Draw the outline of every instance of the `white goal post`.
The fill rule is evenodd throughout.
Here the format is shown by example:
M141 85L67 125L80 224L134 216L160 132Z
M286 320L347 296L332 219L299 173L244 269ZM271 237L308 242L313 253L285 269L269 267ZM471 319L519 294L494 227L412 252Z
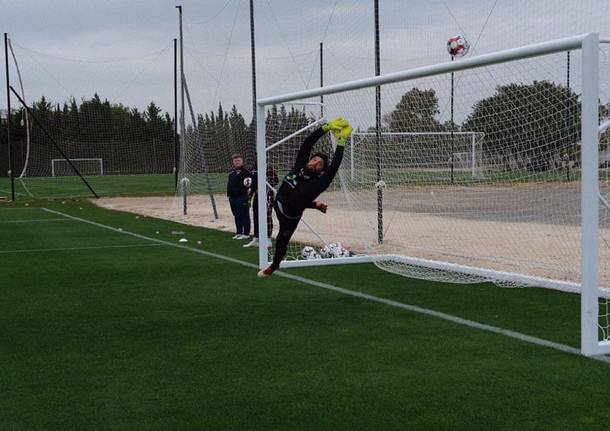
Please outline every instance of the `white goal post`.
M83 175L97 175L104 176L103 159L101 158L71 158L70 160ZM72 168L66 159L61 158L51 160L51 172L53 177L59 176L76 175ZM81 167L88 167L85 169L81 170Z
M581 108L580 137L580 160L581 168L579 204L580 208L579 227L580 260L579 279L577 283L567 283L558 278L554 279L535 277L516 271L502 271L498 269L455 264L450 261L419 259L414 256L398 256L396 260L405 259L405 265L415 266L465 274L474 273L482 276L488 280L560 289L577 290L581 295L581 352L586 355L610 354L610 338L607 334L608 326L604 329L600 323L600 311L603 305L608 307L603 291L600 287L599 226L598 125L598 102L600 95L599 64L600 58L600 43L610 43L608 39L600 39L598 34L590 33L467 58L457 61L438 64L306 90L264 98L257 100L257 161L259 173L267 170L266 109L271 106L323 96L335 95L394 84L458 72L524 60L530 60L570 51L580 51L581 59L580 80L579 84L581 91L579 100ZM263 268L268 265L269 255L265 246L268 242L264 217L259 217L260 246L259 251L259 266ZM350 257L329 260L293 261L290 266L298 266L349 262ZM265 214L267 209L265 195L260 193L257 202L259 214ZM263 191L266 187L264 175L258 175L258 189ZM374 261L394 258L379 254L369 257Z

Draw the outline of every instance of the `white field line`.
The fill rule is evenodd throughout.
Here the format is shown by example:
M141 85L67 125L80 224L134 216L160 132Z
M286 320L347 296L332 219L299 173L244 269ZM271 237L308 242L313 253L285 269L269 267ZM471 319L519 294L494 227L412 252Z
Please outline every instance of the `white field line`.
M4 189L0 189L0 192L5 193L9 195L13 194L12 193L12 192L9 188L9 190ZM24 193L19 192L15 191L15 195L26 196L26 194Z
M60 221L64 222L69 221L71 221L65 218L48 218L44 219L35 219L13 220L0 220L0 224L22 223L32 223L51 222L55 222Z
M462 318L445 313L368 294L339 287L281 271L276 271L274 275L346 295L378 303L451 322L468 327L493 333L536 345L553 349L570 354L581 356L580 350L574 347L510 330ZM197 253L250 268L258 271L258 265L220 254L197 249L128 231L99 223L46 208L42 208L44 211L119 233L165 245ZM607 363L610 363L610 356L594 356L588 358Z
M30 249L1 250L0 249L0 254L32 253L41 252L60 251L68 251L91 250L112 249L133 248L152 247L156 247L163 246L163 244L151 244L148 243L144 244L120 245L94 246L69 247L61 248L52 248Z

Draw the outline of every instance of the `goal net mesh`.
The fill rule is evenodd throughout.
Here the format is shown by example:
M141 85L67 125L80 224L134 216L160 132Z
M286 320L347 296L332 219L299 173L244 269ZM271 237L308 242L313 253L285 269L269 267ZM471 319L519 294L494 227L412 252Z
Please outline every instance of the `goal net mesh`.
M581 53L571 52L570 86L566 82L566 52L455 73L453 124L450 117L450 73L381 87L382 121L380 133L375 132L375 87L324 95L325 118L342 116L350 120L356 131L344 159L338 180L320 199L330 204L327 215L307 209L288 258L305 258L303 248L308 245L318 249L326 243L340 243L354 254L367 253L381 269L408 277L455 283L492 281L504 286L520 286L531 283L510 280L493 274L509 273L564 282L569 290L576 290L581 278L580 178L581 138ZM600 208L600 286L610 288L610 208ZM268 152L268 162L279 171L289 168L304 134ZM601 53L600 122L607 120L610 112L607 51ZM600 301L600 339L610 339L608 302L602 295ZM289 134L293 128L281 125L271 127L267 122L267 145ZM610 184L607 166L600 166L600 195L610 198ZM330 139L324 139L316 149L333 153ZM600 151L607 148L608 132L601 135ZM472 135L474 139L475 175L472 171ZM433 135L453 130L454 134Z
M16 179L16 190L19 196L48 197L92 196L90 192L61 153L66 155L100 196L167 194L175 192L174 168L174 142L173 119L167 112L173 106L172 67L172 50L169 45L151 54L120 59L101 60L73 59L54 56L27 48L12 40L10 44L11 84L31 110L31 116L23 107L16 96L12 94L13 118L12 142L13 154L13 173ZM144 72L158 77L154 83L138 81L138 77Z

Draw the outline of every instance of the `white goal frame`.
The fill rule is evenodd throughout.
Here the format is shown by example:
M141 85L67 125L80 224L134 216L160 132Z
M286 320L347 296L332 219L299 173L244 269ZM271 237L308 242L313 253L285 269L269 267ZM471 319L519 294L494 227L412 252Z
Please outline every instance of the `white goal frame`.
M476 151L477 139L481 139L485 136L483 132L470 131L470 132L457 131L451 132L381 132L381 137L386 136L466 136L470 136L470 140L471 146L470 150L471 156L471 160L470 169L472 178L476 178ZM354 180L355 175L354 156L354 151L356 142L353 137L362 136L367 136L376 137L376 132L353 132L350 138L350 144L349 148L350 154L350 174L351 180ZM458 152L454 152L454 154L459 154Z
M578 286L581 296L581 353L588 356L604 354L610 354L610 341L599 341L598 330L600 288L598 283L599 277L599 220L598 149L599 145L598 126L599 69L600 43L610 43L610 39L600 39L598 33L590 33L467 58L460 61L448 62L367 78L265 98L257 99L257 161L259 172L266 172L267 162L266 128L265 115L267 106L366 88L455 72L573 50L582 50L582 92L581 101L582 113L581 130L582 138L581 221L581 282ZM415 260L411 262L424 266L467 273L484 271L492 278L496 277L501 280L510 280L534 286L561 288L563 283L556 280L544 280L526 275L460 266L445 262ZM259 217L259 266L264 269L268 264L266 217ZM304 261L294 261L282 267L350 262L351 258L339 258ZM267 214L265 193L258 193L258 214ZM264 175L258 175L258 190L263 190L267 187Z
M99 176L103 176L104 174L103 163L103 159L101 158L71 158L69 159L71 162L86 161L95 161L99 162L100 170ZM51 160L51 166L52 176L55 177L55 163L58 162L63 162L68 164L69 167L69 165L68 161L64 158L57 158Z

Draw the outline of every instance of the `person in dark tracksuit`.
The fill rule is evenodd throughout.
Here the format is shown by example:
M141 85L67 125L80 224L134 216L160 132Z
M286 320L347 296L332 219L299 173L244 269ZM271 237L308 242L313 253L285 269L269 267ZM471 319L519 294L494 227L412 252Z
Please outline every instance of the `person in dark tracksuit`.
M245 239L249 238L251 224L249 212L248 191L252 181L251 174L248 170L244 168L244 161L241 155L237 154L232 156L232 171L229 173L227 185L227 195L229 199L231 210L235 220L236 234L232 239Z
M330 186L340 166L347 141L353 129L344 118L338 118L313 131L303 142L298 152L294 166L283 180L275 200L274 207L280 226L276 241L276 246L272 264L258 273L258 277L269 277L278 269L286 253L289 242L299 223L305 209L314 208L326 214L327 207L325 203L317 201L316 198ZM311 152L316 142L328 132L332 132L338 140L332 162L328 164L328 155L321 153L316 153L311 157Z
M266 181L272 187L267 187L266 199L267 209L267 237L270 242L273 228L272 210L275 194L274 189L278 183L278 176L272 166L267 166ZM258 185L257 180L258 170L257 172L256 166L252 171L252 185L250 191L252 201L253 215L254 233L252 241L242 246L244 247L255 247L259 245L259 238L257 190Z

